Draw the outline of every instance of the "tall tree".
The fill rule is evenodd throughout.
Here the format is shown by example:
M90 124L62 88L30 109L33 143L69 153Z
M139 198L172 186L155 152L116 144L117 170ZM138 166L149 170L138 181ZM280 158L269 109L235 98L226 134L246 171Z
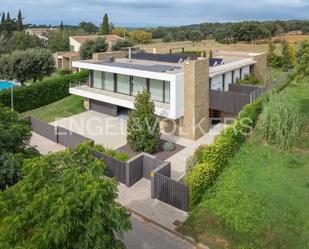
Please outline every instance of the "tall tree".
M145 90L137 95L134 104L134 109L129 114L128 122L127 127L127 141L130 146L134 151L141 152L154 153L157 149L159 145L160 139L160 126L159 122L155 113L155 106L151 99L151 94Z
M80 29L81 29L87 33L88 34L94 34L98 32L98 27L94 24L91 22L81 22L79 25Z
M109 19L107 13L106 13L103 18L103 20L100 30L100 34L105 35L111 34L110 33L110 28Z
M38 152L33 149L29 147L29 142L31 135L31 130L28 122L24 119L19 117L17 113L11 111L11 109L4 107L0 105L0 172L0 191L14 184L19 180L20 176L20 170L23 163L23 159L38 155Z
M21 12L21 11L20 9L18 13L17 24L17 30L19 31L23 31L24 28L23 23L23 18Z
M23 179L13 186L0 193L1 210L0 215L0 240L1 248L14 248L49 249L54 248L71 249L75 248L92 249L99 248L124 249L125 245L121 239L124 232L128 231L131 227L127 211L117 203L117 182L104 176L106 171L105 162L92 156L93 148L88 144L82 144L75 150L68 150L27 161L22 169Z
M5 13L3 12L2 14L0 26L0 34L4 32L5 30Z
M62 20L59 27L60 32L61 31L65 30L64 29L64 25Z
M293 59L290 51L288 42L284 41L282 44L282 57L283 69L284 71L288 71L292 69L293 67Z
M82 45L80 49L80 53L81 59L85 60L87 59L91 59L93 53L106 52L108 48L108 45L105 40L106 39L98 38L95 40L88 40Z

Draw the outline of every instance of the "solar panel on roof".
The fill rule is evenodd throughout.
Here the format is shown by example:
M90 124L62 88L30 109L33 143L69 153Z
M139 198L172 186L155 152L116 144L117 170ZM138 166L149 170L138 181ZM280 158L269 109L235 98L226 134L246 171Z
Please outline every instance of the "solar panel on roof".
M218 58L210 58L209 61L209 65L212 67L219 65L225 64L224 63L224 59Z
M120 62L103 61L101 62L95 63L97 64L109 66L124 68L130 69L134 69L138 70L156 72L161 73L174 70L176 69L180 69L180 67L171 66L165 65L157 65L159 64L151 65L143 65L126 63Z

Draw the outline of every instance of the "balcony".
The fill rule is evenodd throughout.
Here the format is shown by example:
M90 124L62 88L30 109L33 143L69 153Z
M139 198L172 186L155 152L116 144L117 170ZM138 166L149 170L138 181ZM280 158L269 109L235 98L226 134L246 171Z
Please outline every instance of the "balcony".
M77 86L71 86L69 90L70 94L80 96L94 100L95 100L107 103L114 105L132 109L134 108L134 103L135 97L133 96L123 94L94 88L92 88L87 85L81 85ZM158 115L164 117L170 117L170 104L154 101L157 116Z
M229 84L229 91L211 90L209 92L209 108L215 110L236 114L238 114L243 107L248 104L252 102L260 96L263 92L263 88L257 86L247 85Z

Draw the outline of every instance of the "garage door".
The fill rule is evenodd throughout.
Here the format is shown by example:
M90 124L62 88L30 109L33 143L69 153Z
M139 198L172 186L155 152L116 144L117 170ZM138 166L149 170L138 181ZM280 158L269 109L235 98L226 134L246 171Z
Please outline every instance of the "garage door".
M117 107L116 105L108 104L110 103L101 102L94 100L90 100L90 110L96 111L97 112L106 114L112 116L117 116Z

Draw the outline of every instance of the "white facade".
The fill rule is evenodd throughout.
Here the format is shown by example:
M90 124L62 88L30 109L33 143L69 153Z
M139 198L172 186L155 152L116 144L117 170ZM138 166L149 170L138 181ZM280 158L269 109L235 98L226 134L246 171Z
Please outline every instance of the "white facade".
M80 50L81 44L71 37L70 38L70 50L74 52L79 52Z
M112 73L124 75L140 77L150 79L160 80L169 82L170 88L169 90L170 94L169 104L164 104L165 108L159 107L163 105L160 103L156 104L156 114L163 117L176 120L184 115L184 76L183 72L175 73L170 73L168 72L162 73L146 71L134 69L125 68L106 65L95 64L90 62L82 61L76 61L72 63L73 67L87 69L96 71ZM69 89L71 94L78 95L87 98L104 102L111 104L128 108L133 110L134 102L134 97L127 97L124 95L123 99L117 92L118 97L115 97L116 95L107 94L109 93L104 94L105 91L97 90L93 90L78 88L74 88Z

